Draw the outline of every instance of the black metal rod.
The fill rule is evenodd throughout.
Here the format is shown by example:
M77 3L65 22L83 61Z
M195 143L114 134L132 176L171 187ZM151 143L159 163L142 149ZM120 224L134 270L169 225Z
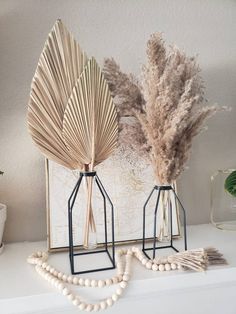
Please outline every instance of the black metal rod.
M111 221L112 227L111 225L112 237L112 258L115 265L115 235L114 231L115 227L114 220L114 207L112 202L103 185L101 181L98 176L97 174L96 177L96 178L107 199L111 207Z
M101 194L102 194L103 199L104 211L104 223L105 235L104 233L105 239L105 247L107 251L107 222L106 207L106 199L102 189L99 183L99 182L95 176L95 181L99 189Z
M96 175L96 171L83 171L85 172L80 172L80 176L91 177L95 177Z
M91 254L104 253L108 251L106 250L101 250L99 251L92 251L84 252L84 251L79 253L75 253L73 254L74 256L87 255Z
M167 245L165 246L158 246L158 249L169 248L173 247L171 245ZM149 247L149 248L144 249L147 251L153 250L153 247Z
M173 246L173 227L172 222L173 224L172 213L172 204L170 195L170 191L168 192L169 194L168 203L169 203L170 219L170 228L171 232L170 241L170 245Z
M186 224L187 226L186 217L186 212L178 196L173 188L172 189L173 191L175 196L179 203L181 207L183 214L183 218L184 222L183 220L184 234L184 245L186 251L187 249L187 229Z
M146 206L150 199L152 195L155 190L155 187L154 187L151 192L146 201L143 207L143 235L142 248L144 251L145 247L145 229L146 225L145 227L146 221L145 223L146 211Z
M75 272L73 273L74 275L83 274L95 272L102 271L111 270L115 268L113 265L112 266L103 268L94 269L82 271Z
M74 252L73 237L73 222L72 211L75 201L82 179L82 177L80 177L77 182L69 198L68 203L68 215L69 233L69 256L71 265L71 269L73 273L74 271L74 261L73 256ZM72 199L72 204L71 202Z

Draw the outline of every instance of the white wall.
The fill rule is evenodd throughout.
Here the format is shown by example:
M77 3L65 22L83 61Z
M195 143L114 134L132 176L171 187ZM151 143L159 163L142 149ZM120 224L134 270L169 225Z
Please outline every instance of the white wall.
M216 102L223 105L229 105L233 107L232 113L219 114L208 123L209 130L195 140L188 171L183 174L179 181L179 192L187 210L189 223L209 222L209 178L211 173L220 168L236 167L236 144L235 137L236 129L235 116L236 93L236 0L174 0L170 1L152 0L96 0L0 0L0 166L6 173L0 180L0 200L8 205L8 218L5 235L5 241L35 240L46 237L45 210L45 187L44 160L33 144L27 132L25 119L31 81L42 49L48 33L57 18L61 18L90 56L94 55L101 64L104 56L112 56L120 63L123 69L138 74L141 65L145 60L145 44L150 34L156 31L162 31L167 41L175 44L191 55L198 54L207 90L206 95L210 103Z

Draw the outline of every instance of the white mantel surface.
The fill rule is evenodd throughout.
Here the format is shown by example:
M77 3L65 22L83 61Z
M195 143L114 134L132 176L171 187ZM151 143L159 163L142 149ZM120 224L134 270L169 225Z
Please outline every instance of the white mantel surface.
M143 313L156 314L171 313L192 314L236 314L236 232L223 231L216 229L210 225L188 226L188 244L189 248L213 246L219 249L228 261L228 265L211 267L207 272L198 273L190 271L153 272L141 267L137 260L133 261L133 272L131 281L123 296L107 313L134 313L139 314ZM26 263L26 259L33 251L46 250L46 242L24 242L6 245L3 253L0 257L0 314L73 314L79 312L66 298L59 293L36 273L33 266ZM87 288L77 288L81 295L96 299L109 296L115 290L115 286L101 289ZM64 272L69 273L69 259L67 253L57 253L50 256L49 263ZM90 278L105 279L111 277L116 271L115 270L103 272L83 275Z

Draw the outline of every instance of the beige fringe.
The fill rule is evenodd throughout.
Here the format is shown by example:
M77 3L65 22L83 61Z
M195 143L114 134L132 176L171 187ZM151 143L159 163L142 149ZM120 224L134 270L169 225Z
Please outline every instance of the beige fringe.
M223 256L217 249L210 247L208 248L200 248L186 251L178 253L175 254L167 257L160 257L155 259L155 261L159 264L168 262L171 263L175 263L179 265L184 269L186 270L190 269L196 271L203 271L207 269L208 265L220 265L227 264L226 260Z

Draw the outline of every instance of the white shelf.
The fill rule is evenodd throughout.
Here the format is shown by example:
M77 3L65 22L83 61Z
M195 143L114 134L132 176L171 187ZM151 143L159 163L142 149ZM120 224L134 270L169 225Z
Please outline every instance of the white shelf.
M222 231L216 229L210 225L188 226L188 244L189 248L213 246L217 248L223 253L229 264L217 267L211 267L207 272L197 273L191 271L153 272L145 269L135 260L133 264L133 272L131 282L124 295L107 313L140 313L149 312L149 314L176 313L186 314L193 313L236 314L236 252L235 248L236 240L236 232ZM0 314L33 314L50 313L71 314L79 312L66 298L62 296L36 273L33 266L27 264L26 259L33 251L46 250L46 242L25 242L6 245L3 253L0 257ZM69 273L69 263L68 254L64 253L50 255L49 263L64 272ZM111 294L115 287L103 288L105 289L81 288L76 288L82 295L100 299ZM91 278L108 278L114 274L115 270L86 274Z

